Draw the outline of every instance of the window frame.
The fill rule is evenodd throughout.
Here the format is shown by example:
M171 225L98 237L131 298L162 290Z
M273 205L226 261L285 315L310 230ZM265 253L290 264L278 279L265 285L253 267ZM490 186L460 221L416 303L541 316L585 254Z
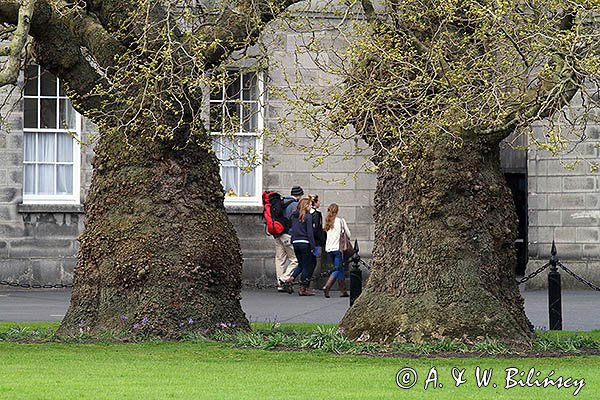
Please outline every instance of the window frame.
M262 160L263 154L263 140L262 135L264 131L266 106L265 101L265 72L261 70L253 71L246 71L242 68L230 68L227 72L238 75L240 86L239 96L236 100L240 105L240 110L243 110L243 104L248 103L257 102L258 106L256 129L254 132L247 132L242 129L244 123L243 118L240 120L238 131L232 134L235 137L255 137L255 151L258 158ZM254 184L255 196L248 197L242 196L228 196L225 192L224 199L225 206L251 206L262 205L263 172L261 161L254 169L255 180ZM243 76L251 73L256 74L257 88L257 96L256 100L243 100ZM215 104L222 103L223 109L227 108L227 101L226 99L227 87L224 83L221 88L221 100L213 100L209 93L208 122L208 126L211 136L215 137L227 137L228 135L221 132L215 132L211 130L212 126L210 119L211 111L211 107ZM223 166L219 159L219 173L223 184ZM223 186L223 191L227 191L226 187ZM238 167L238 174L242 173Z
M40 126L42 114L41 99L52 99L56 100L56 128L25 128L25 108L23 108L23 158L22 163L23 169L22 192L23 204L80 204L81 176L81 150L79 141L81 134L82 119L80 114L74 109L75 126L71 129L64 129L60 128L60 106L61 100L66 100L70 103L68 96L60 93L60 79L56 76L56 95L41 95L41 75L43 71L42 67L37 65L37 95L26 95L23 89L23 105L26 99L33 99L37 100L37 125ZM25 194L26 165L38 165L40 164L50 164L54 165L54 174L53 187L56 191L57 178L57 165L72 165L72 189L73 193L69 195L61 194ZM62 162L58 161L46 162L39 161L37 153L38 145L38 135L55 134L55 146L58 146L57 134L65 133L72 137L73 143L73 149L72 162ZM26 161L25 135L31 133L36 134L34 154L35 154L34 161ZM39 180L36 170L35 179L35 184L37 187ZM24 75L24 88L28 77Z

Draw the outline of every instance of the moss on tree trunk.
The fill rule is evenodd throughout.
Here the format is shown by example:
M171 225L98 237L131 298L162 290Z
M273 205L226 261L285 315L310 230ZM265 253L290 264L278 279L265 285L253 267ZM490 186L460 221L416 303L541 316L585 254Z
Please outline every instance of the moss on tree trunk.
M86 227L81 237L70 307L61 325L59 334L71 334L83 330L93 332L105 330L143 332L173 339L188 331L212 330L220 323L231 324L246 330L250 326L240 305L242 256L236 233L225 212L217 162L214 156L206 151L206 146L188 144L176 151L172 142L165 144L141 140L131 147L113 135L104 135L97 146L92 183L86 202Z
M509 343L527 343L532 336L532 326L525 315L523 305L514 277L516 217L511 195L499 167L498 148L467 144L459 151L437 150L411 170L403 171L397 164L380 165L375 201L375 216L376 232L371 275L363 292L341 322L350 337L379 341L405 341L414 342L445 337L468 341L490 338Z

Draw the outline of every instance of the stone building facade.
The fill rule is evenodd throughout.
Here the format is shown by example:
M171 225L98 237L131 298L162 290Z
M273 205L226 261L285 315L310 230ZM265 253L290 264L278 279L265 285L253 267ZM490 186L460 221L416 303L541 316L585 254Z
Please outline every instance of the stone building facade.
M280 117L291 111L285 101L269 94L269 88L285 89L288 84L284 71L296 69L299 61L302 73L321 85L330 79L312 60L310 55L291 57L303 34L290 31L278 31L271 44L270 64L279 66L259 75L242 78L239 84L239 102L248 105L251 114L247 129L242 125L241 134L269 156L269 160L256 170L249 185L233 164L224 163L222 169L225 191L233 195L226 197L226 205L230 218L237 230L244 256L243 282L248 285L275 286L274 243L265 233L259 196L262 190L275 190L287 195L292 185L301 185L307 193L320 194L324 213L329 203L334 202L340 204L340 213L347 221L364 257L370 257L374 239L373 202L376 180L374 174L361 170L365 155L357 154L353 157L332 155L316 168L309 157L298 149L264 141L253 134L262 129L276 130ZM32 142L32 129L26 129L33 100L21 99L18 92L6 92L14 109L3 108L2 115L5 119L0 136L0 280L25 283L71 283L78 243L77 237L84 227L83 206L91 178L93 147L89 139L95 132L94 125L82 118L67 129L76 133L82 143L75 143L73 161L54 160L56 174L63 164L78 168L79 174L73 173L73 192L68 200L37 199L28 179L33 163L39 168L46 162L37 152L33 162L27 148ZM517 201L523 212L521 216L521 247L525 260L529 257L528 272L547 260L552 239L556 240L561 260L583 275L600 281L600 176L590 173L583 162L570 171L563 169L560 160L539 151L530 150L528 154L504 150L504 168L513 186L523 193ZM599 126L588 126L586 142L579 145L584 159L597 160L599 156L600 130ZM230 93L225 89L222 94L212 98L210 106L220 107ZM306 132L300 129L288 134L299 141L306 140ZM43 87L40 82L38 97L40 113L44 107ZM37 124L41 134L53 129L41 127L43 118ZM535 287L544 283L542 278L529 285ZM59 103L63 100L58 93L55 98ZM56 112L60 117L62 110L59 105ZM563 161L576 156L570 153ZM60 118L55 127L60 131ZM36 135L35 147L40 139Z
M5 89L2 94L8 99L1 111L3 123L0 137L0 279L12 282L38 284L71 283L78 244L77 239L84 226L83 200L91 179L92 171L93 146L89 144L90 137L96 130L93 124L75 114L70 114L74 122L69 128L61 127L60 117L64 115L66 110L72 111L56 79L49 75L38 76L38 66L30 66L29 70L38 88L39 92L21 92ZM32 166L35 172L36 165L52 165L58 172L59 164L68 168L72 166L69 194L65 195L54 193L48 196L39 193L44 191L37 187L36 178L32 179L25 171ZM37 132L53 136L53 144L57 147L60 134L63 141L69 140L69 155L43 155ZM45 118L42 110L52 109ZM25 86L22 76L19 87ZM59 176L54 176L51 183L55 183ZM26 187L29 181L35 188ZM71 135L77 135L77 140L72 140ZM47 164L40 163L45 157Z
M592 124L584 128L585 141L580 143L569 143L567 153L557 157L540 150L530 150L528 156L529 251L530 258L527 269L528 273L533 272L549 260L553 240L556 245L558 259L574 272L597 284L600 284L600 173L590 173L590 164L600 161L600 125ZM563 287L586 287L563 272ZM540 277L529 282L528 287L538 288L546 284L546 275L542 273Z

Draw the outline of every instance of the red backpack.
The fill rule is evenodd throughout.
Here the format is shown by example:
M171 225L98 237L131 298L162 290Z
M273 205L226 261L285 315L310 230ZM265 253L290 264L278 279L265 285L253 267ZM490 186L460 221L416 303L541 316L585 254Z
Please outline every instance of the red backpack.
M285 217L284 212L285 208L295 200L292 199L285 201L279 193L266 191L262 193L263 209L263 215L268 233L274 236L278 236L286 232L289 228L290 223L289 219Z

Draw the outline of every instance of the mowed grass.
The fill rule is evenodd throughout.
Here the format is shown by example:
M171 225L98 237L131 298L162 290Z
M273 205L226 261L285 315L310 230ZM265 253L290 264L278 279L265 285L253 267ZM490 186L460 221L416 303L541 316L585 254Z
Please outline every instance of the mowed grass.
M504 388L507 367L518 368L526 374L532 368L540 372L539 381L554 370L553 378L560 376L585 380L585 385L575 399L600 399L600 356L573 356L554 358L495 358L491 357L419 358L412 359L360 356L342 356L321 352L287 351L268 351L234 348L229 344L200 341L196 342L152 342L128 344L67 344L57 343L23 344L7 342L0 343L0 399L365 399L572 399L575 388ZM418 375L417 384L410 389L404 390L395 385L396 372L407 367L413 368ZM488 387L476 387L475 372L478 367L494 370ZM424 383L433 366L437 372L437 382L443 387L424 389ZM454 367L465 370L463 377L467 382L456 388L451 372ZM57 325L45 323L38 324L26 323L28 327L43 329ZM16 324L0 324L0 331Z

